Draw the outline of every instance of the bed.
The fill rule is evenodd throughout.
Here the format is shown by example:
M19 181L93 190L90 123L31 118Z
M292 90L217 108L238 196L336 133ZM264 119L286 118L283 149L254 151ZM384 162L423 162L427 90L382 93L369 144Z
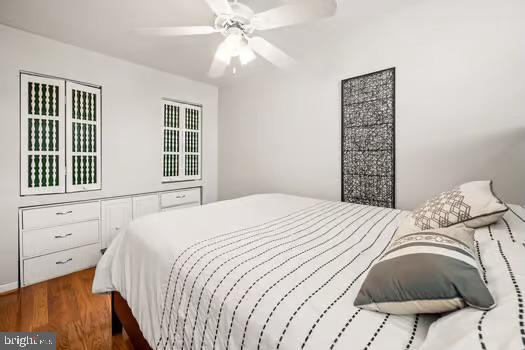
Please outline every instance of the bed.
M173 349L344 349L352 348L375 349L411 349L420 347L435 317L426 315L395 316L357 309L353 302L367 271L388 246L404 213L399 210L276 194L267 194L246 197L182 210L156 214L138 219L112 243L98 264L92 291L98 293L113 292L114 330L122 322L136 348Z

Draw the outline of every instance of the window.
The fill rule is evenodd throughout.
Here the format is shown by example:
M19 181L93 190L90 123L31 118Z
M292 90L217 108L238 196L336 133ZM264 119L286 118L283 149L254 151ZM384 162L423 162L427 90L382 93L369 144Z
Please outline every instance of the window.
M195 105L187 104L164 100L162 104L163 121L162 136L163 140L162 149L162 160L163 170L162 181L165 182L193 180L201 179L201 139L202 107Z
M21 73L21 137L20 141L21 153L21 174L20 189L21 195L73 192L100 189L100 117L101 113L100 102L100 89L55 78L48 78Z

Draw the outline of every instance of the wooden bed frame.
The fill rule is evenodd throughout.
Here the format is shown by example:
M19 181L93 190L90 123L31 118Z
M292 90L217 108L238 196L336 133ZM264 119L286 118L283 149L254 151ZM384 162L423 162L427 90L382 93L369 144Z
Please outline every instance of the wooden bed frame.
M112 331L112 335L121 334L123 327L135 350L152 350L152 349L144 337L137 321L133 315L131 310L126 300L121 295L119 292L113 291L115 292L111 292L111 311Z

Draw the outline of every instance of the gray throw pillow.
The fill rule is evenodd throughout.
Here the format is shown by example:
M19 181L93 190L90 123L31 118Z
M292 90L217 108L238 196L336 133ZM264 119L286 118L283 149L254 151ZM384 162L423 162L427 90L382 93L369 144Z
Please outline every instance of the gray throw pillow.
M442 313L462 308L467 305L478 309L487 310L495 306L495 302L480 275L473 247L473 230L461 225L443 229L432 229L396 237L380 260L372 267L363 283L354 303L356 307L369 310L393 314Z

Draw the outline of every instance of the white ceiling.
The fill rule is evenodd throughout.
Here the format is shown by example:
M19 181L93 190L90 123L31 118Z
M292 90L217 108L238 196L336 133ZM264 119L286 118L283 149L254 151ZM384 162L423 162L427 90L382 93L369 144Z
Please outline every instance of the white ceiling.
M241 69L235 77L230 70L221 79L212 79L206 76L216 48L222 39L221 34L187 37L159 37L145 36L136 32L138 28L147 27L189 25L204 25L213 23L213 15L204 0L21 0L0 0L0 23L67 43L156 68L168 72L221 86L233 82L241 76L251 76L277 69L260 58ZM399 0L339 0L339 7L337 17L291 27L277 29L258 33L300 61L309 54L314 54L318 47L314 41L309 45L308 37L319 39L324 27L336 30L333 24L340 20L349 21L361 17L382 15L413 1ZM284 0L239 0L258 12L283 4Z

